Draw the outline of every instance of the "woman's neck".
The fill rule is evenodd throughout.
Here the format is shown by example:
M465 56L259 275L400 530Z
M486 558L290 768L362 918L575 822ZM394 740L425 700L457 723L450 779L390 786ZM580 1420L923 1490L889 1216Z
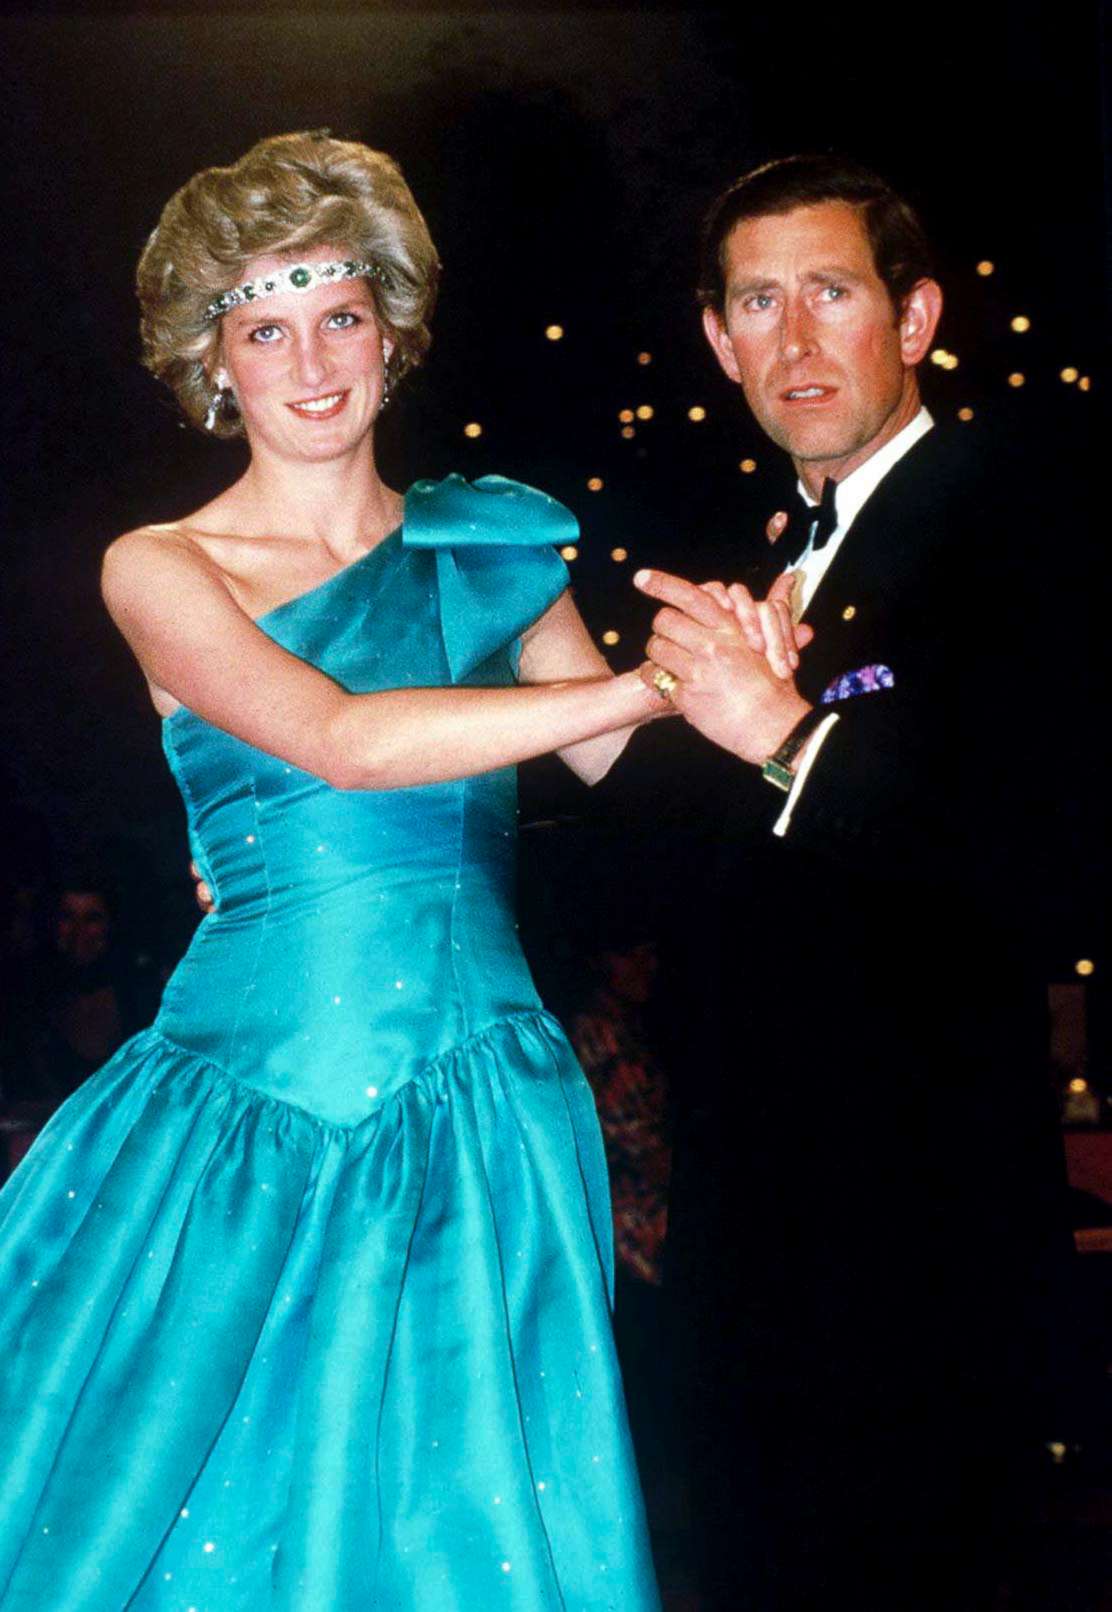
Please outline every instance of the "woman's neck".
M252 535L278 535L307 538L323 545L342 563L366 550L369 544L387 535L401 520L402 498L381 480L370 449L320 463L285 460L262 452L254 454L245 473L220 501L239 529Z

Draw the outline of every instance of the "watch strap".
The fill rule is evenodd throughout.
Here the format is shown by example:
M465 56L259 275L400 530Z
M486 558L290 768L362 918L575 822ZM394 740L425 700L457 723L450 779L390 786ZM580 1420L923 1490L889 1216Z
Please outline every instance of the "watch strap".
M829 710L820 704L811 708L792 729L776 750L762 764L762 777L775 787L789 793L796 779L791 765L813 732L829 714Z

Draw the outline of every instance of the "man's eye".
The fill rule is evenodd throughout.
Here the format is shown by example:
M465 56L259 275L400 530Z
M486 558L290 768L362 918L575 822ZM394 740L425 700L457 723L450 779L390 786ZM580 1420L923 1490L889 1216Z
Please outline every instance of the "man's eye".
M272 342L280 333L280 327L273 324L257 326L250 334L249 340L266 344Z
M746 306L751 309L757 311L763 311L772 306L773 298L771 294L767 293L755 293L747 301Z
M823 290L823 295L830 301L837 301L842 299L848 295L848 288L840 285L828 285Z

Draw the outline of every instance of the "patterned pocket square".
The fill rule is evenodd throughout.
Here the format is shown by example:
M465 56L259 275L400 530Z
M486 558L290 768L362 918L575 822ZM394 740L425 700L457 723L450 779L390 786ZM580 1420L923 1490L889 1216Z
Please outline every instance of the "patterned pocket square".
M821 696L821 704L828 705L862 695L894 687L895 679L892 670L883 664L872 664L842 675L830 684Z

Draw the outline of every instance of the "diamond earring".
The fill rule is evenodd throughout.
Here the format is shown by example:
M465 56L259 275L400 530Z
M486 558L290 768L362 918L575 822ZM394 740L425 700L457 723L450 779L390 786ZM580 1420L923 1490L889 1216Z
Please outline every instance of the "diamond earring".
M204 427L206 431L213 432L220 416L228 411L233 399L233 394L230 388L219 385L211 394L209 403L204 420Z

